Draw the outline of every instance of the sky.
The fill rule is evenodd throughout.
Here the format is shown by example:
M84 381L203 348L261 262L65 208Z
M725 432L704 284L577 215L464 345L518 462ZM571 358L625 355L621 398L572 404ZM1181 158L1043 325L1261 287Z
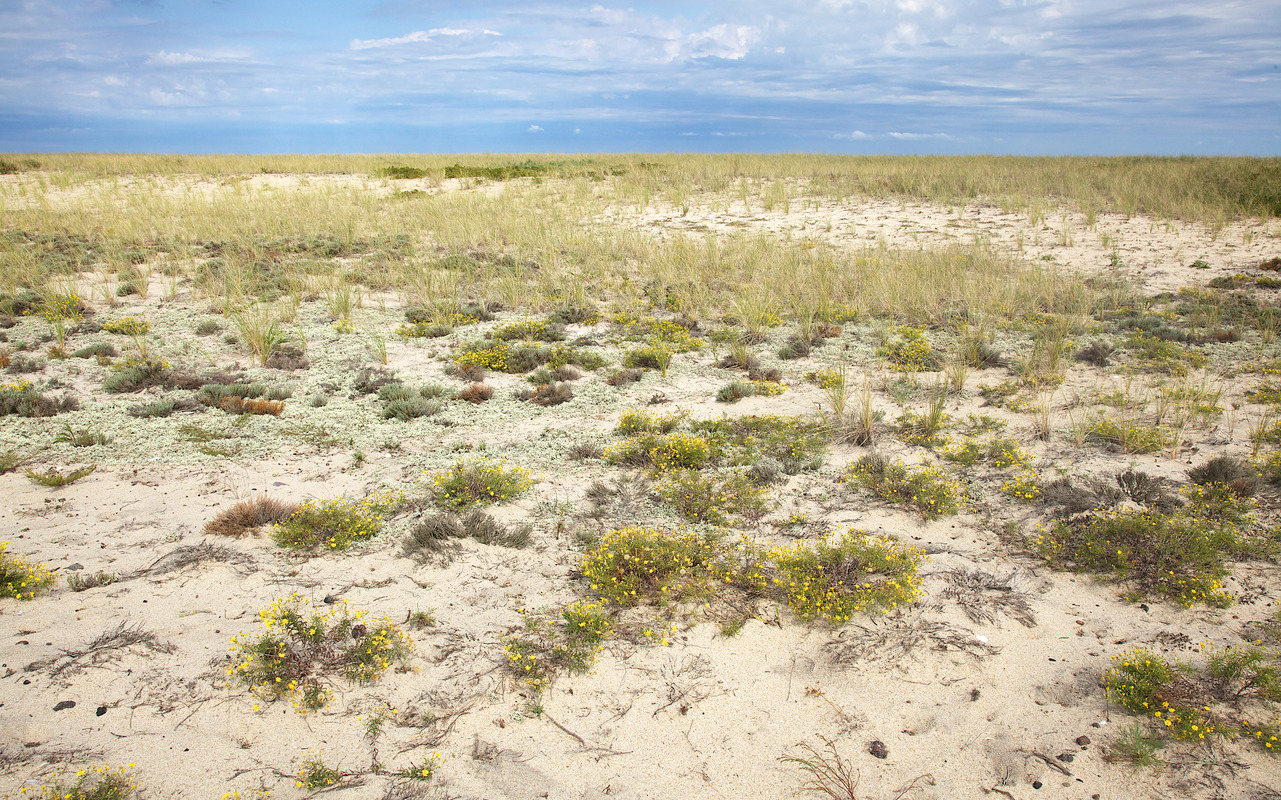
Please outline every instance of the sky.
M361 2L317 0L0 0L0 151L213 152L727 152L1281 155L1281 0L1186 2L1175 0L736 0L640 3L488 0Z

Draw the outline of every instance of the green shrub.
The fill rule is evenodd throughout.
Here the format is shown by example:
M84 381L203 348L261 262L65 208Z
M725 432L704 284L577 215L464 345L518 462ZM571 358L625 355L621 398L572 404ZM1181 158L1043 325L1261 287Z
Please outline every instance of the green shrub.
M403 495L387 492L369 496L359 501L341 497L325 500L309 500L302 503L285 519L273 525L272 538L279 546L300 549L312 549L323 545L328 550L345 549L353 543L371 537L381 529L385 515L398 507L404 500Z
M1198 666L1191 661L1172 660L1148 648L1136 647L1113 657L1113 665L1104 673L1103 681L1109 696L1130 712L1147 718L1162 735L1178 740L1199 741L1244 733L1245 738L1268 752L1277 753L1281 746L1276 726L1251 720L1246 714L1276 710L1275 704L1281 701L1281 673L1278 668L1278 653L1256 644L1241 646L1207 647L1204 663Z
M600 604L579 601L564 607L558 622L526 615L524 630L504 638L503 646L508 669L517 677L536 691L541 691L548 686L556 674L563 672L578 674L589 672L612 627Z
M470 459L459 459L449 470L433 475L435 500L439 505L463 508L471 505L503 502L519 495L532 486L534 482L527 471L519 467L508 468L505 461L494 461L479 457Z
M910 470L900 462L889 463L880 455L867 455L848 467L842 482L858 482L882 498L898 504L914 506L927 521L959 512L960 486L942 471L932 467L918 467Z
M617 433L630 434L647 432L656 433L669 433L679 426L686 418L686 412L678 411L668 415L659 415L643 410L631 409L623 412L615 429Z
M767 498L767 491L755 485L746 475L735 473L719 476L705 476L694 470L684 469L670 474L657 488L657 493L683 517L692 521L726 526L739 517L755 522L769 512L771 505Z
M313 608L310 600L296 593L278 600L259 614L263 631L256 636L243 633L232 639L232 663L226 673L235 681L247 685L254 694L269 702L291 697L296 708L305 713L323 708L331 695L325 685L335 674L360 683L373 682L395 662L405 660L414 651L409 637L388 618L372 619L363 611L353 611L343 602L331 608Z
M21 556L8 554L6 550L8 545L8 541L0 543L0 598L15 598L21 600L30 600L37 594L53 585L55 578L54 573L43 564L37 565Z
M795 614L803 620L823 619L830 624L841 625L858 612L870 608L879 608L888 611L918 599L921 595L918 571L923 555L919 549L905 547L888 537L869 536L862 531L852 529L833 542L802 543L774 549L767 560L774 572L773 582Z
M508 341L531 340L549 342L558 342L566 339L563 326L543 320L531 320L527 319L502 325L495 330L492 335L495 340L502 341Z
M49 417L65 411L74 410L80 406L74 398L66 397L55 400L35 390L30 382L25 380L0 385L0 417L12 415L24 417Z
M136 777L132 771L134 765L130 764L126 767L112 768L104 765L76 771L74 783L66 784L58 782L51 786L41 786L38 790L40 795L29 795L44 800L124 800L134 796L137 789ZM20 794L26 795L27 788L20 790Z
M876 351L878 356L887 360L894 371L928 371L940 369L943 359L934 349L922 330L909 327L898 327L893 332Z
M425 178L428 174L424 169L403 165L392 165L380 168L374 173L379 177L402 180L417 179Z
M125 317L107 322L102 326L105 332L137 337L150 332L151 326L149 321L131 317Z
M723 584L725 548L713 537L686 530L670 530L662 528L629 527L608 532L582 559L579 569L594 593L610 604L625 607L647 604L665 604L708 594L718 583Z
M785 473L792 474L821 466L829 431L820 421L798 416L766 415L746 415L690 422L690 427L695 433L708 440L713 456L722 455L728 463L739 466L749 466L763 459L778 461Z
M1232 600L1223 590L1221 579L1227 572L1223 561L1246 545L1236 524L1215 519L1196 511L1195 507L1167 514L1149 509L1102 514L1080 523L1071 524L1059 522L1036 540L1036 547L1051 565L1074 570L1108 574L1134 585L1139 596L1153 594L1171 598L1186 606L1202 603L1219 606L1228 605Z
M706 465L712 456L711 447L705 439L681 433L660 434L635 434L604 449L602 456L607 463L651 468L660 472L678 469L698 469Z

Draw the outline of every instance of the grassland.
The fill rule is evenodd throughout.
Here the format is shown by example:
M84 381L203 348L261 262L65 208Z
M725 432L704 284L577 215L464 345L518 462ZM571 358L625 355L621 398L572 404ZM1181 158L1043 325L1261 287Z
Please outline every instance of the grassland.
M17 720L0 741L0 791L144 793L152 797L303 796L317 790L355 797L764 796L844 796L1023 797L1042 788L1105 796L1251 797L1280 782L1278 701L1281 431L1280 163L1277 159L851 158L824 156L170 156L9 154L0 167L0 485L10 500L0 561L0 705Z

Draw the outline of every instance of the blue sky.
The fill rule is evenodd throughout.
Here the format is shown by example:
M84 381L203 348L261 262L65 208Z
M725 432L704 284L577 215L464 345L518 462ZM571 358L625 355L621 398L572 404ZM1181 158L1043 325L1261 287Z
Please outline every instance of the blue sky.
M248 0L0 0L0 151L317 152L588 152L649 151L751 152L1281 155L1281 0L1206 2L1095 0L837 0L611 3L403 0L392 2Z

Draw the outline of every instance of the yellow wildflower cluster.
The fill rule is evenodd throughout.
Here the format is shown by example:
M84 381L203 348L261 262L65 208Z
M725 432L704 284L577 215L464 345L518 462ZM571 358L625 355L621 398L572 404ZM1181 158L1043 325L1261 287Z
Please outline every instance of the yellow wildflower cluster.
M45 800L123 800L134 795L139 788L133 771L137 766L131 763L125 766L113 768L105 765L91 767L78 770L74 776L74 782L68 785L58 782L51 786L25 787L18 790L18 796L30 795Z
M656 487L661 498L672 505L681 516L693 521L727 526L736 517L743 516L759 518L770 510L767 488L755 485L742 473L731 473L721 476L704 476L694 470L682 470L672 474Z
M149 321L130 316L126 316L116 320L109 321L103 325L103 330L110 333L132 336L140 336L149 332L151 328Z
M38 593L55 583L54 573L43 564L35 564L20 556L5 553L9 542L0 542L0 598L15 598L21 600L30 600Z
M851 529L834 542L803 543L774 549L768 557L775 570L774 585L782 591L784 600L797 616L805 620L822 619L833 625L845 624L855 613L868 608L881 608L887 612L902 604L910 603L922 596L918 571L923 554L919 549L904 546L889 537L868 535L860 530Z
M583 673L591 670L613 626L600 603L578 601L565 607L561 613L559 622L526 615L524 630L504 638L503 647L509 670L535 691L542 691L558 672Z
M41 304L41 314L46 320L53 321L66 320L75 321L82 318L84 311L84 302L75 292L62 295L51 295L44 298Z
M455 363L458 367L477 366L500 372L506 371L510 348L506 343L498 342L486 347L479 347L467 350L455 358Z
M891 336L876 351L878 356L887 359L892 370L913 372L938 368L940 359L921 329L903 326L896 328Z
M682 433L671 433L661 436L650 434L633 435L604 449L602 457L608 463L651 467L660 472L687 468L698 469L710 459L711 451L709 443L703 438Z
M401 505L405 500L403 493L389 491L370 495L360 500L339 497L325 500L308 500L299 505L290 517L275 524L272 531L273 540L280 546L307 549L323 546L327 551L344 549L356 541L367 539L377 533L382 527L385 515Z
M1012 499L1022 502L1033 502L1039 498L1042 493L1035 474L1030 473L1017 476L1006 482L1000 488L1001 492Z
M461 508L475 504L483 504L503 502L521 494L535 483L528 471L520 467L508 467L505 459L497 461L479 457L469 459L460 459L448 470L435 474L432 478L435 488L435 499L439 504Z
M256 636L242 633L231 639L231 664L226 673L232 680L248 685L254 694L267 701L291 697L295 706L304 713L322 708L333 695L324 685L332 673L339 673L348 679L364 683L377 679L394 661L406 658L414 651L409 636L387 618L370 619L364 611L349 609L345 601L332 608L314 609L310 598L295 593L277 600L259 614L263 631Z

